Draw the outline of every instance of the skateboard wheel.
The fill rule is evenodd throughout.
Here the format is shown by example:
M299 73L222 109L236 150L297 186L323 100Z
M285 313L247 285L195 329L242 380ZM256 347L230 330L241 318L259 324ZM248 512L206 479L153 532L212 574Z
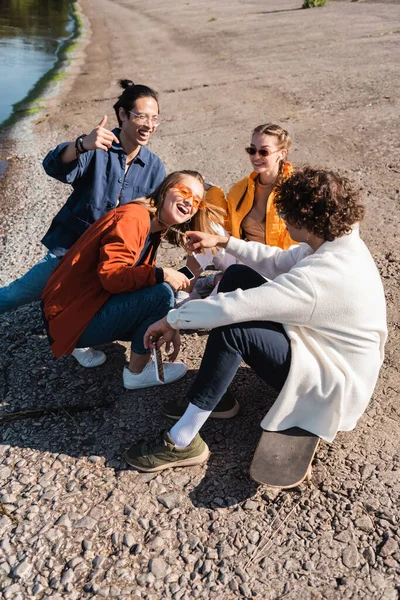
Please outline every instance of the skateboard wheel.
M311 464L308 468L305 479L307 480L305 481L311 481L312 473L312 468Z

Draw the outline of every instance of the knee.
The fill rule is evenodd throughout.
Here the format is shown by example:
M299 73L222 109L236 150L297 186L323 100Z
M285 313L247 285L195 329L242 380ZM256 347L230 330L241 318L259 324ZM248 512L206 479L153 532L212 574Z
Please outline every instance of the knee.
M233 291L240 287L243 287L243 283L248 279L250 273L254 273L253 269L244 265L230 265L224 273L218 288L218 292L224 292L222 293Z
M162 283L156 285L158 295L159 295L160 300L168 306L168 310L174 307L175 301L174 293L170 285L166 283Z

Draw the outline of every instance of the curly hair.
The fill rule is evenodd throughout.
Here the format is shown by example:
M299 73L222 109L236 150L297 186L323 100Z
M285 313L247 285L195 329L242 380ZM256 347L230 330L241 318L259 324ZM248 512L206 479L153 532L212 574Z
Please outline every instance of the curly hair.
M304 229L327 241L332 241L337 238L350 233L353 225L363 219L365 212L365 206L360 202L359 192L354 188L349 180L332 171L305 166L296 170L294 174L284 181L280 182L276 189L275 204L279 215L293 226Z

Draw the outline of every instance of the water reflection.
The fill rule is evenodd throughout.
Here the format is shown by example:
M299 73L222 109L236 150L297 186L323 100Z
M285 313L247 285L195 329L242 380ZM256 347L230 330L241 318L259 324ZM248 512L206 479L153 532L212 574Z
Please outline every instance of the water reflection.
M0 0L0 87L2 91L0 98L0 123L10 116L12 112L12 105L24 98L35 84L56 62L56 54L60 44L71 35L73 26L71 15L71 0Z

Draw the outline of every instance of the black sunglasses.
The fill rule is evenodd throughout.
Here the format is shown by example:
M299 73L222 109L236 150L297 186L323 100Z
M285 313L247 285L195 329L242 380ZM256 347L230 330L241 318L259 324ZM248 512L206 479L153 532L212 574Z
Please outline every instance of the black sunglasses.
M256 148L252 147L246 147L245 150L249 155L255 155L257 152L260 156L264 157L268 157L274 153L279 152L279 150L272 151L265 149L261 149L257 150Z

